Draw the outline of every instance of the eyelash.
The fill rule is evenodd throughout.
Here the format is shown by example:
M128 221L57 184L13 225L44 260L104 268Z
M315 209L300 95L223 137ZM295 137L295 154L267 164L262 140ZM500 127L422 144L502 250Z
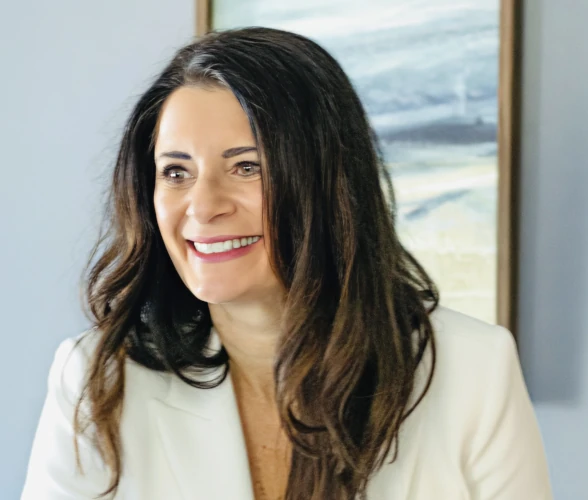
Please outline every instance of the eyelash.
M256 162L244 161L243 162L237 163L235 166L236 169L246 167L256 167L259 169L258 170L251 174L244 175L241 177L251 177L255 175L260 172L261 168L260 169L260 164Z
M181 166L177 165L169 165L164 167L161 175L166 179L174 183L179 183L185 179L182 178L172 178L170 174L174 171L187 172L185 168ZM256 162L244 161L235 165L235 169L247 167L256 167L260 168L260 164ZM260 171L256 171L256 172L244 175L241 175L241 177L252 177Z
M162 177L174 183L178 183L182 181L184 179L172 178L171 175L170 175L172 171L179 171L186 172L186 170L182 167L175 165L171 165L164 167L161 174Z

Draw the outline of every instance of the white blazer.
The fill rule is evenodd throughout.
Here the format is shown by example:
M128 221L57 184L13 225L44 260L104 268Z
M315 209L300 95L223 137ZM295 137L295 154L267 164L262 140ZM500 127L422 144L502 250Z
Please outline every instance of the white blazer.
M437 364L432 386L422 402L401 428L398 460L392 464L387 464L374 475L368 486L368 500L552 500L541 436L522 375L513 338L509 332L440 307L432 316L437 341ZM129 360L126 365L126 387L122 418L123 464L122 477L116 500L254 500L245 444L230 376L216 389L204 390L192 388L173 375L151 371ZM75 350L74 339L65 340L58 349L50 372L48 392L33 445L22 500L49 500L90 499L105 490L109 475L88 440L80 443L85 476L76 473L72 435L73 408L78 395L95 338L90 333ZM430 358L428 353L416 377L420 388L424 382Z

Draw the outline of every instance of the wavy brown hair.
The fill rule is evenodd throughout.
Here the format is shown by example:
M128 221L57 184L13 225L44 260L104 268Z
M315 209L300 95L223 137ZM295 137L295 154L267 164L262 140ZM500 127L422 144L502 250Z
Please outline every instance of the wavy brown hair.
M395 231L395 211L390 180L361 102L340 65L321 47L302 36L274 29L250 28L210 34L183 48L139 100L126 125L112 180L105 230L92 255L86 274L86 300L99 340L89 367L88 380L74 414L76 437L92 425L97 448L112 474L110 486L104 496L117 490L122 472L120 418L125 389L124 366L127 357L150 369L170 372L201 391L219 385L228 373L228 356L224 348L212 355L207 349L212 324L207 304L194 297L180 279L169 258L158 230L153 205L155 170L153 151L157 120L164 101L180 86L199 85L227 88L234 94L249 118L254 137L265 158L262 167L265 217L268 223L272 267L287 292L279 351L275 363L276 397L282 424L293 445L286 500L342 500L365 496L368 479L391 457L397 459L399 427L427 392L434 370L434 331L428 315L439 303L436 288L421 266L402 246ZM432 350L432 365L424 389L410 408L409 399L415 389L415 373L428 345ZM218 369L219 377L204 383L193 371Z

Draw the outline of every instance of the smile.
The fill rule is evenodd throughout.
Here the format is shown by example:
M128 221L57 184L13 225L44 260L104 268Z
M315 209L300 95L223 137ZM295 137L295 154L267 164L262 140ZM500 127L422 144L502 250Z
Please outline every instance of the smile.
M260 236L250 236L246 237L227 237L207 238L209 242L196 241L188 240L187 242L193 256L202 262L211 263L219 263L228 261L242 257L250 253L263 238Z
M223 253L239 248L246 247L260 240L260 236L255 236L253 237L245 237L238 239L231 239L229 240L211 243L203 243L193 242L195 249L202 254Z

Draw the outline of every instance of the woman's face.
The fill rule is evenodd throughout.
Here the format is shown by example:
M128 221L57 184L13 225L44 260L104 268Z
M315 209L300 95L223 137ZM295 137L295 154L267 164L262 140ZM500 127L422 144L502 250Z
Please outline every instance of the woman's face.
M247 116L233 94L229 90L193 87L181 87L167 99L160 114L155 146L156 181L154 195L154 202L157 221L164 243L178 273L183 281L196 297L209 303L217 304L265 299L277 290L278 282L271 268L267 250L262 212L263 200L260 162L261 152L257 150Z

